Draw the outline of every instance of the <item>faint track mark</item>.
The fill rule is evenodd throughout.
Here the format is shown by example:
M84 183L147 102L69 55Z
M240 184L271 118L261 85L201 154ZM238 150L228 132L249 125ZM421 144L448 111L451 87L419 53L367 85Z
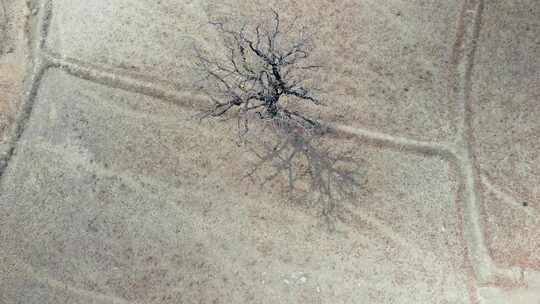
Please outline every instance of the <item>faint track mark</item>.
M20 270L28 276L35 279L42 284L47 285L54 289L67 291L78 296L108 303L117 304L138 304L135 302L127 301L125 299L96 292L78 288L57 280L44 273L42 273L36 270L29 264L17 257L8 254L0 246L0 252L2 256L13 262L16 266L18 270Z
M351 222L355 223L360 222L364 222L368 225L374 228L378 231L389 240L395 243L400 247L404 249L416 259L421 259L427 256L432 260L436 260L436 256L431 252L424 250L418 246L409 242L406 238L404 238L397 233L390 227L372 215L370 215L368 210L363 210L363 212L355 212L351 210L346 210L342 219L346 222Z
M126 185L133 189L140 189L146 186L150 186L158 190L159 193L173 194L177 196L181 194L181 191L170 184L155 178L134 174L126 170L121 172L115 170L109 169L94 162L90 163L83 154L76 152L77 148L76 146L59 146L51 144L41 143L34 143L33 146L37 149L57 155L69 165L75 168L80 167L101 177L111 178L111 177L120 179ZM158 200L163 200L162 196L156 196L152 193L148 193Z
M491 181L489 177L485 175L481 175L481 180L487 191L493 194L503 202L515 209L527 214L529 216L534 217L538 217L540 216L534 209L525 207L516 199L512 195L505 192L498 187Z

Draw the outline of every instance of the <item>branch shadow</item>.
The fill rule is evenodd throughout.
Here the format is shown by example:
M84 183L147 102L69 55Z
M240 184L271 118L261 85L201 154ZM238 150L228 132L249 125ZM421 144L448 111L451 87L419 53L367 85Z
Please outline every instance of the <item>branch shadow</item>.
M321 218L330 230L334 230L335 223L344 207L356 204L361 190L366 181L366 167L364 162L353 149L343 150L330 141L329 131L324 129L308 130L272 120L263 123L261 127L248 134L242 142L254 158L242 179L248 179L262 188L267 187L277 188L288 196L289 201L315 211Z

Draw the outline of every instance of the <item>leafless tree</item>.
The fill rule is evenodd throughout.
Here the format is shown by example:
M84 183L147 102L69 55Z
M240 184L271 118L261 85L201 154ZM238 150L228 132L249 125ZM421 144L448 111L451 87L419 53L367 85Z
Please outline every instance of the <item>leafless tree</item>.
M296 17L286 27L277 11L273 11L270 22L256 24L250 32L247 26L242 26L235 30L227 22L217 21L209 23L222 35L226 53L217 54L195 47L197 67L203 76L199 86L208 96L212 102L210 108L204 112L203 117L223 117L229 114L237 116L239 136L257 159L245 177L254 180L255 175L263 175L262 186L284 176L290 194L305 194L305 198L311 194L310 201L316 202L323 215L328 215L335 209L336 203L346 199L352 199L360 183L358 161L348 155L335 153L322 147L322 140L327 131L319 122L296 110L303 103L323 105L314 93L318 90L309 84L310 74L320 72L321 66L310 62L310 55L314 47L312 37L304 26L298 26ZM249 135L251 122L258 122L257 134Z
M213 106L206 112L206 116L221 116L232 110L238 110L238 122L242 135L248 132L249 120L255 118L285 122L290 126L310 132L319 128L318 122L288 107L297 103L306 102L318 105L320 101L312 94L313 90L306 87L305 82L310 72L317 70L321 66L306 64L313 46L312 37L307 32L305 27L296 26L297 17L284 29L280 16L276 11L272 11L273 16L271 24L257 24L251 32L244 26L238 30L229 29L227 22L217 21L211 22L223 38L226 54L220 58L206 54L203 50L196 48L197 65L205 76L202 88L213 102Z

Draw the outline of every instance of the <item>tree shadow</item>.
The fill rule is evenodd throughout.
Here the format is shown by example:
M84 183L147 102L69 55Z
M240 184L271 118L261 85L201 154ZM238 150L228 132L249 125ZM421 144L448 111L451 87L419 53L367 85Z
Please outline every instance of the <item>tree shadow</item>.
M262 187L276 187L287 195L290 201L316 211L332 230L338 214L345 205L356 204L361 189L365 181L365 166L363 160L358 157L353 149L341 150L329 141L329 130L321 129L307 131L290 124L286 120L279 122L274 119L266 122L247 136L243 142L254 158L248 170L242 179L248 179L253 183L257 183Z

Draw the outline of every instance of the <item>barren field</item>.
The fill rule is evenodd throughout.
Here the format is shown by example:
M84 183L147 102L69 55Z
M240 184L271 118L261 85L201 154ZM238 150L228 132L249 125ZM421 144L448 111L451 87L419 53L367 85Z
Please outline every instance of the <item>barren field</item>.
M174 0L34 0L30 1L0 0L0 195L0 303L444 303L540 303L540 7L535 0L512 1L496 0L431 1L319 0L314 1ZM234 115L199 121L199 114L210 102L195 85L194 44L219 54L228 52L218 32L207 22L226 18L232 26L253 25L267 17L272 8L279 12L285 24L295 19L314 33L315 48L309 60L323 68L315 77L324 106L301 106L297 109L331 128L314 149L354 160L359 181L353 200L333 200L331 213L317 202L317 191L310 191L302 174L299 183L304 195L290 195L286 174L265 182L273 167L267 163L248 178L243 178L257 162L257 154L239 143ZM269 136L254 125L252 135L263 142Z
M22 100L23 82L25 73L27 49L25 37L25 25L28 14L26 7L22 1L13 1L2 1L0 7L0 144L6 141L9 132L14 122L17 111Z

